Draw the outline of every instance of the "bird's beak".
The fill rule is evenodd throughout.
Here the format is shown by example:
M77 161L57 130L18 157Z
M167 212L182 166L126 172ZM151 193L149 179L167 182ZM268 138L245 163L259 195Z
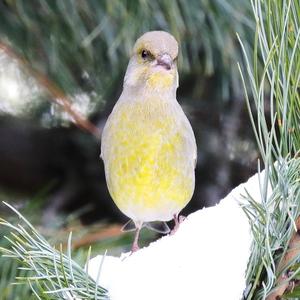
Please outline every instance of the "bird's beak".
M172 66L173 61L170 55L166 53L163 54L158 56L157 61L157 65L160 66L164 67L166 70L170 70Z

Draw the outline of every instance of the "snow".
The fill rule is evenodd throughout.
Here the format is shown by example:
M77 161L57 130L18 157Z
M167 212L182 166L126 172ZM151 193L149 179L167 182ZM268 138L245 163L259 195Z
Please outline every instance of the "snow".
M0 114L4 113L9 114L16 116L22 115L28 113L32 109L36 107L39 103L36 96L42 93L40 89L33 78L27 74L25 74L18 62L10 57L7 53L0 49Z
M133 254L126 253L119 257L105 256L98 283L107 289L111 300L163 300L167 299L178 300L186 299L191 300L197 299L220 300L240 300L245 286L245 273L250 253L252 239L249 222L239 203L245 203L246 190L256 201L260 201L260 187L257 173L245 183L238 186L216 206L197 211L189 215L180 226L176 234L166 236ZM89 261L88 272L96 281L98 272L103 256L99 255ZM263 182L263 173L261 173L260 182Z

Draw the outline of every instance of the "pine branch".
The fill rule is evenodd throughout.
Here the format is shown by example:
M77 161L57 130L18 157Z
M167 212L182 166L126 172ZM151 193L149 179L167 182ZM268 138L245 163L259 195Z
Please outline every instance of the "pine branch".
M68 241L67 254L62 254L62 245L60 245L60 252L51 246L20 213L8 204L4 202L20 219L20 224L14 225L3 219L0 219L0 224L6 227L11 231L10 236L5 237L9 243L10 247L0 249L4 257L11 258L20 262L24 270L32 272L30 276L21 277L17 278L20 283L29 284L33 291L39 299L91 299L100 300L108 299L107 291L96 283L71 257L71 241L72 235L70 235ZM90 259L88 253L87 261Z
M267 175L261 187L261 193L262 203L257 203L256 199L249 199L249 204L245 209L252 225L254 239L253 248L248 268L247 279L250 288L246 299L276 299L284 294L284 297L294 298L297 293L297 286L299 278L300 244L298 233L299 228L300 202L300 161L298 153L300 148L300 129L299 125L300 107L299 92L295 86L299 86L300 76L300 55L299 51L300 43L300 4L296 1L286 1L274 0L268 1L252 0L253 13L256 23L253 54L248 53L247 49L241 44L246 63L245 76L241 67L240 67L250 118ZM265 106L270 106L270 117L265 115ZM269 197L267 191L269 183L274 191ZM258 62L261 56L263 63L263 69L259 69ZM295 288L294 293L289 292L291 288ZM246 81L250 83L248 90Z
M240 50L236 42L235 32L239 32L246 42L252 34L253 22L249 17L251 7L248 0L233 0L229 1L211 0L190 0L188 4L180 0L168 1L153 0L149 1L140 0L134 1L74 1L68 0L56 2L49 0L21 1L0 1L0 17L1 21L0 34L11 42L14 48L19 50L31 65L42 67L48 77L59 86L68 94L80 87L86 92L96 94L93 100L98 102L110 101L126 65L133 44L138 36L147 31L159 29L171 32L180 42L182 54L179 65L181 72L193 71L195 76L203 77L203 73L208 77L218 75L218 83L216 87L221 98L226 99L232 94L240 95L239 75L236 68L231 66L241 54ZM205 83L197 79L197 88ZM87 75L84 80L83 74Z
M300 228L300 217L298 217L296 221L296 229L297 231L293 234L291 239L288 245L288 249L276 268L276 273L279 274L276 282L275 287L273 292L267 296L266 300L276 300L280 298L284 293L290 291L297 286L297 284L294 279L289 276L295 272L290 273L290 268L300 256L300 234L299 236Z
M74 110L70 101L60 88L47 78L48 77L36 70L31 66L29 64L26 60L18 55L13 49L3 42L0 41L0 49L4 51L8 55L15 60L41 85L50 96L51 101L55 102L61 106L63 110L67 112L76 126L89 132L95 136L100 141L101 134L100 130L87 119L79 112Z

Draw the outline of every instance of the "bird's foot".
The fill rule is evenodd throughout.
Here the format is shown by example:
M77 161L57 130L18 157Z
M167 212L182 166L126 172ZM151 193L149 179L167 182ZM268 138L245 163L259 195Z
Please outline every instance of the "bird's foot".
M178 229L180 225L186 218L187 217L183 216L174 215L174 221L175 223L174 227L170 233L170 235L171 235L175 234Z
M139 245L136 243L135 242L132 246L131 250L131 254L132 254L140 249Z
M143 222L136 222L136 230L134 239L131 250L131 254L139 250L140 249L138 243L139 236L140 232L141 229L143 224L141 223Z

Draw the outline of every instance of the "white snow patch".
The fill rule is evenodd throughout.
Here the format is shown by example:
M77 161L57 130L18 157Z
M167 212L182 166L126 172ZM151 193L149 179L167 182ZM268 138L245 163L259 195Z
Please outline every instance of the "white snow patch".
M13 115L18 116L26 114L36 107L40 103L37 96L41 94L41 91L36 82L34 78L25 74L20 65L16 60L12 58L2 50L0 50L0 114L4 113Z
M255 200L260 201L260 191L257 174L244 183L237 187L216 206L200 210L189 215L181 225L175 235L166 236L133 254L124 254L120 257L105 256L99 280L99 284L107 289L111 300L164 300L168 299L177 300L187 299L192 300L206 299L211 300L239 300L245 287L245 273L250 253L250 247L252 240L249 221L238 203L246 201L241 195L246 195L245 188ZM98 272L103 256L99 255L89 261L89 274L96 280ZM263 171L260 176L263 181Z

